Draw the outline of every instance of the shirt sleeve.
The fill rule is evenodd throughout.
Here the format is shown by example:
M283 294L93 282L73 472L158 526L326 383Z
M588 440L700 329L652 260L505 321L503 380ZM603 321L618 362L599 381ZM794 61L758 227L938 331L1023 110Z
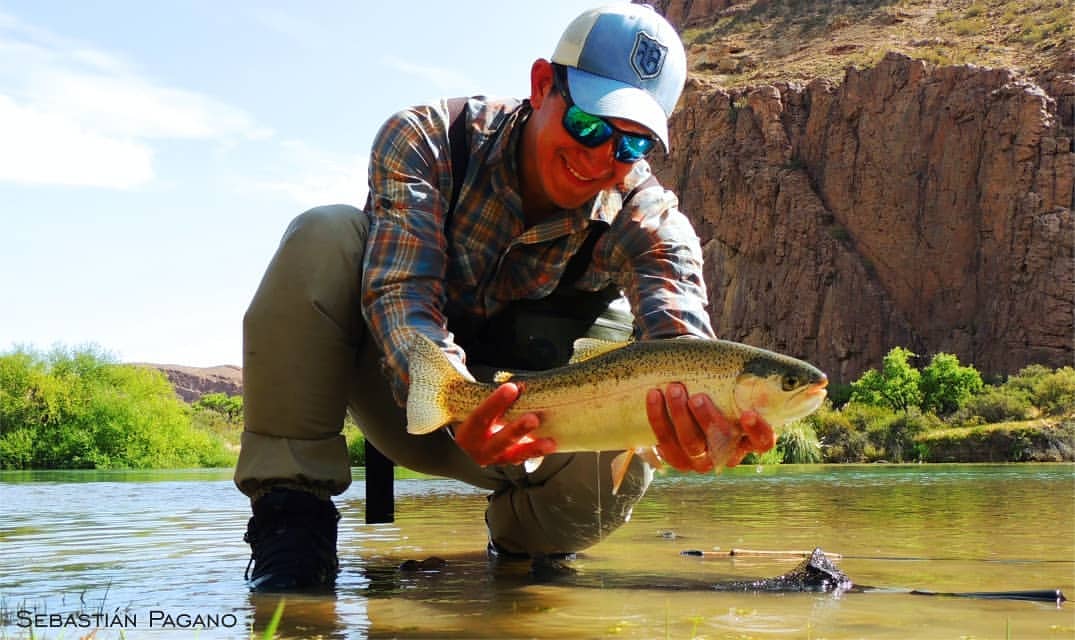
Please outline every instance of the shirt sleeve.
M372 336L384 355L383 366L398 403L405 403L408 380L408 353L417 334L425 335L441 347L457 367L463 370L463 352L452 340L446 328L444 280L447 262L444 226L452 180L448 148L446 115L433 107L420 107L398 112L384 124L374 139L369 163L370 227L363 264L362 285L362 311Z
M689 220L678 208L678 201L674 194L658 186L639 192L613 222L613 230L618 231L612 245L611 262L623 266L618 269L624 280L621 284L627 294L634 312L641 339L681 337L715 338L707 308L708 298L702 272L703 259L699 240Z

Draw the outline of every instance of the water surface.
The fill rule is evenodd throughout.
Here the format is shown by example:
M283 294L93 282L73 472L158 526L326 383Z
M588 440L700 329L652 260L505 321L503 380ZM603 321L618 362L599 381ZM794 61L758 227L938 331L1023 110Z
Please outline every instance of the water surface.
M449 480L398 480L396 524L363 525L364 486L360 479L337 501L342 513L339 548L343 568L334 596L288 597L282 630L287 637L784 639L923 638L1075 638L1075 607L1047 603L916 596L907 591L961 592L1059 588L1075 596L1075 465L948 465L790 466L738 469L720 476L659 477L626 526L573 562L574 575L533 577L527 564L491 565L484 556L483 492ZM93 638L245 638L263 628L278 599L247 594L242 577L249 551L241 539L250 510L244 497L234 490L228 470L169 472L0 472L0 638L81 638L100 626ZM836 562L858 584L876 587L862 594L713 592L713 583L775 576L791 569L796 561L770 558L698 558L679 555L685 549L807 550L816 546L844 556ZM399 563L431 556L446 558L448 565L436 572L400 573Z

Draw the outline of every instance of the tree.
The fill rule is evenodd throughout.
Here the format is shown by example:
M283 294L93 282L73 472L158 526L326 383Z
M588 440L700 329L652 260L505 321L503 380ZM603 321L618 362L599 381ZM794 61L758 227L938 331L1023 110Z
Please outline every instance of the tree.
M921 373L908 362L915 354L902 347L894 347L884 358L881 372L872 369L868 371L858 380L852 383L851 400L877 406L885 406L898 411L905 411L920 404L922 397L920 387Z
M212 393L204 395L194 403L194 408L208 410L217 413L230 422L237 422L242 418L243 412L243 401L242 396L229 396L224 393Z
M973 395L982 392L984 385L981 375L973 367L961 366L958 359L954 354L938 353L932 359L929 365L922 370L920 385L922 396L921 410L934 412L940 415L950 414L956 411Z

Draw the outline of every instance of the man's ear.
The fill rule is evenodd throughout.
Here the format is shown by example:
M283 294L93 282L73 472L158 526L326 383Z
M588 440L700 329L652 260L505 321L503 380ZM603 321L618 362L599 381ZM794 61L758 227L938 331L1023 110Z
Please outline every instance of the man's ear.
M531 72L531 92L530 101L532 106L535 110L540 109L545 99L549 96L552 91L553 83L553 70L552 63L544 59L536 59L532 65Z

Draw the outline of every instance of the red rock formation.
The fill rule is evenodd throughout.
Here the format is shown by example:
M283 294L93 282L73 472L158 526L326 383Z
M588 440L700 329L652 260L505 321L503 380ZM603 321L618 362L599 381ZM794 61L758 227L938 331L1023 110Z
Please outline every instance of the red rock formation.
M166 376L175 389L177 395L186 402L191 403L195 402L204 395L215 393L224 393L230 396L242 395L242 371L240 367L232 365L225 365L207 368L173 365L151 364L143 364L137 366L145 366L159 370Z
M671 124L673 156L653 164L664 184L679 193L682 209L694 219L703 241L714 325L722 336L803 356L825 368L835 380L848 382L879 362L892 346L906 346L924 356L947 351L986 373L1009 374L1028 364L1072 365L1075 307L1073 196L1075 184L1071 104L1075 104L1075 75L1065 68L1054 69L1042 86L1011 71L967 66L936 67L892 53L873 69L848 71L842 83L778 84L728 92L702 79L692 79Z

